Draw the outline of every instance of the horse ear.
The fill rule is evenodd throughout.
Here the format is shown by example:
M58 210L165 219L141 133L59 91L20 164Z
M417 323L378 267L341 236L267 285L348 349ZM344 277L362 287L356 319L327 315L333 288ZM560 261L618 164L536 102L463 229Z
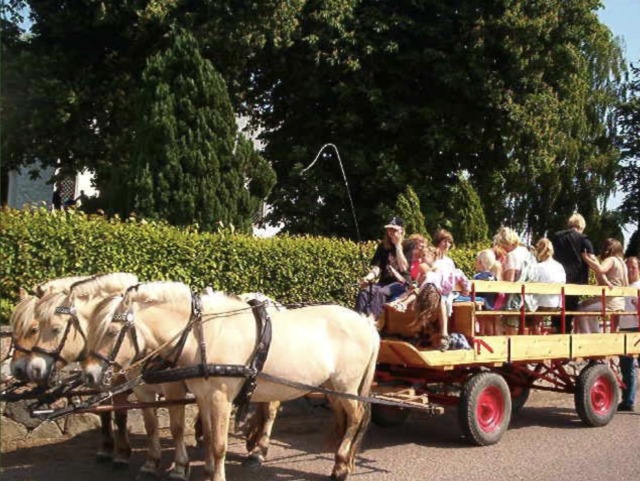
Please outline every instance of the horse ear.
M27 290L22 287L20 287L18 292L20 301L21 301L25 299L29 296Z

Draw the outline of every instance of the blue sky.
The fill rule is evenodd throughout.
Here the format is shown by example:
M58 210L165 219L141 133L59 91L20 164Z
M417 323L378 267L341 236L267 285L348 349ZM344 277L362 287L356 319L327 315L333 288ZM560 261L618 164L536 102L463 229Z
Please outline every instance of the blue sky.
M600 12L600 18L603 23L607 25L616 37L621 37L626 45L626 59L635 63L640 61L640 0L604 0L604 7Z
M601 21L608 26L614 35L621 38L625 47L625 55L627 62L640 63L640 0L605 0L603 9L599 11ZM615 209L621 202L621 195L614 195L608 203L608 208ZM625 232L625 241L627 241L637 226L626 225L627 228Z

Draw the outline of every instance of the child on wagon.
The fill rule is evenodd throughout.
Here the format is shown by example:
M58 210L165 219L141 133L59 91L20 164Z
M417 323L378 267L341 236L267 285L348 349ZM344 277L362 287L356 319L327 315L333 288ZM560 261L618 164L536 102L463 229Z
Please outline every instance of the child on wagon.
M458 338L452 338L448 332L448 320L452 311L452 303L454 296L454 289L459 284L462 288L463 294L468 295L469 289L469 280L460 269L449 270L436 263L437 249L433 247L426 248L424 261L421 265L421 274L419 278L420 287L416 295L406 295L392 304L395 309L404 312L411 303L415 302L416 317L420 320L426 340L429 345L436 345L442 352L452 348L452 341ZM460 348L467 348L462 342Z

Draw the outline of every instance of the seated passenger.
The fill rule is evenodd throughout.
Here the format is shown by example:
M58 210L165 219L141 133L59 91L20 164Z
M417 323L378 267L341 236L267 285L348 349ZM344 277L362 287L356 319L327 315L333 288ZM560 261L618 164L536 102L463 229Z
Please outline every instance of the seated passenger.
M503 248L506 253L505 261L503 266L502 280L512 282L516 281L521 282L529 282L537 280L537 261L531 252L524 246L521 243L519 235L512 229L507 227L501 227L494 238L498 245ZM505 308L508 310L519 310L524 302L527 311L535 311L537 307L537 299L532 295L525 295L523 299L521 294L512 294L507 297ZM519 318L515 316L503 316L502 328L506 334L516 334L519 328L520 322Z
M421 284L417 296L412 292L407 293L391 304L392 308L401 312L408 311L413 307L423 334L427 334L428 340L426 345L436 345L442 352L450 348L451 340L448 334L448 321L453 307L447 301L453 299L454 288L458 285L462 286L465 296L469 293L469 280L460 269L444 270L437 266L436 258L437 250L431 246L426 248L425 262L421 264Z
M385 233L375 252L371 261L371 270L361 281L360 285L361 289L356 300L355 311L370 315L377 319L383 309L383 304L395 299L407 290L409 274L409 264L407 259L411 258L411 252L403 252L403 220L394 216L385 227ZM379 277L378 282L374 280Z
M542 238L537 243L535 249L536 257L538 261L537 270L537 278L539 282L566 284L566 275L564 267L553 258L554 254L554 248L552 242L546 238ZM552 295L536 295L538 306L538 310L545 311L559 311L562 305L561 294ZM538 322L544 319L536 318Z
M609 287L620 286L629 286L627 268L623 260L623 250L622 245L617 239L607 238L604 243L601 252L601 264L593 254L583 254L584 260L595 273L599 285L605 285ZM575 328L578 333L597 333L602 332L599 316L577 316ZM581 301L578 306L578 311L586 311L597 312L602 310L602 304L600 296ZM606 297L606 311L623 311L625 306L625 297Z

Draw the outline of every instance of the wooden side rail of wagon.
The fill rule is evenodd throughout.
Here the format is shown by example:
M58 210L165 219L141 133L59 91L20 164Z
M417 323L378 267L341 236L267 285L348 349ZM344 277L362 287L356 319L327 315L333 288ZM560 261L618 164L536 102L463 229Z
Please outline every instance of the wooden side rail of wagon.
M526 310L526 304L522 303L521 308L517 310L484 311L476 309L475 303L461 304L458 308L472 309L473 317L481 318L487 316L520 316L519 334L524 334L526 325L525 320L527 316L534 317L559 316L561 320L561 333L566 333L566 315L595 316L613 320L608 324L610 332L614 332L616 327L615 320L619 315L640 315L640 289L633 287L615 287L568 284L540 283L533 282L525 283L498 281L472 281L471 286L471 300L474 301L479 294L518 294L524 296L529 294L536 295L555 295L560 296L561 304L560 309L556 311L541 310L531 311ZM588 296L600 298L602 307L600 311L566 311L566 296ZM636 297L638 301L638 308L634 311L607 311L606 306L607 297Z

